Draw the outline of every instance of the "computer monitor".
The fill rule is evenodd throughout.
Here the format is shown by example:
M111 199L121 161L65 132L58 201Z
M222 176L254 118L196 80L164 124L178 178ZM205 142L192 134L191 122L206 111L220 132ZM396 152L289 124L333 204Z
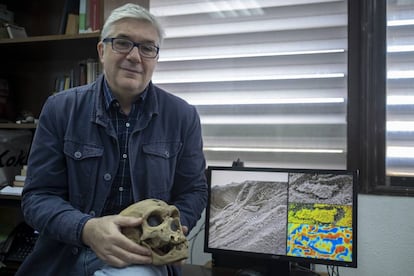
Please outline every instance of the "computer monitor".
M220 262L219 266L234 264L242 268L252 263L271 267L294 263L317 264L352 267L357 267L356 245L357 233L357 192L358 172L346 170L288 169L252 168L246 167L208 167L207 172L209 195L206 211L205 238L204 251L213 254L213 264L215 259Z

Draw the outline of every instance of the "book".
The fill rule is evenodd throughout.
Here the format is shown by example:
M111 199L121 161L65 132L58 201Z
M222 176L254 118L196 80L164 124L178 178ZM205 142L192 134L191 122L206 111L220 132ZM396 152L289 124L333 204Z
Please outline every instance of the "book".
M96 80L96 79L99 74L99 65L97 60L93 59L88 59L86 63L86 82L89 83L90 83Z
M87 29L86 22L86 14L88 2L87 0L80 0L79 5L79 33L85 33Z
M23 188L24 187L18 187L6 186L0 190L0 194L5 195L16 195L18 196L22 194Z
M15 175L15 177L12 184L13 187L23 187L25 182L27 169L27 165L24 165L20 171L20 175Z
M12 24L5 24L5 26L10 38L26 38L27 36L26 31L24 27L22 27Z
M20 175L25 176L26 176L27 170L27 165L24 165L21 170L21 171Z
M68 14L67 22L66 25L65 34L77 34L79 30L79 16L76 14Z
M89 0L89 7L88 11L89 25L90 29L92 32L101 30L101 6L100 4L101 0Z
M26 178L26 176L24 175L16 175L14 181L23 181L24 182Z
M63 90L66 90L70 88L71 86L71 77L69 75L65 75L64 78L64 85Z
M55 87L53 92L56 93L54 92L59 92L64 90L65 84L65 77L61 75L61 76L56 77L55 82Z
M78 29L73 33L68 33L68 25L72 26L69 28L72 28L74 24L69 21L73 19L73 15L78 15L79 11L79 0L64 0L64 3L62 13L61 20L59 28L59 33L62 34L76 34L78 33ZM78 18L77 21L75 25L76 27L78 23Z
M86 81L87 76L86 61L85 63L84 61L79 63L79 85L83 85L87 84L87 79Z
M13 183L13 185L11 186L16 187L24 187L24 183L26 182L22 181L18 181L14 180Z

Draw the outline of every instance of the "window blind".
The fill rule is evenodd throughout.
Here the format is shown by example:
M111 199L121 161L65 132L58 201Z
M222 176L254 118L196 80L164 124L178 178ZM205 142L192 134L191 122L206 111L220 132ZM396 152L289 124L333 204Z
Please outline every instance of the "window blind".
M239 159L249 166L315 168L345 168L347 148L347 21L347 1L324 0L295 0L283 1L259 0L199 1L179 0L174 1L160 0L150 0L150 9L160 20L165 29L166 38L161 48L159 62L152 80L155 84L195 105L200 115L202 125L205 154L209 165L231 165L232 161Z
M387 95L386 150L386 172L388 176L414 176L414 68L414 1L392 0L387 0Z

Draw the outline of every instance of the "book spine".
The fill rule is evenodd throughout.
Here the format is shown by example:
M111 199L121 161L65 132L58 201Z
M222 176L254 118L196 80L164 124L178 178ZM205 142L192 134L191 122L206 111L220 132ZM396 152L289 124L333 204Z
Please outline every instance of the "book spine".
M66 90L70 88L71 87L70 82L71 84L71 80L70 76L66 75L64 77L64 85L63 90Z
M91 83L91 82L95 81L98 74L98 69L97 71L98 66L98 62L96 60L92 59L88 59L86 65L87 75L86 79L87 83Z
M79 85L83 85L87 84L87 75L86 62L80 62L79 65Z
M86 32L86 20L87 0L80 0L79 7L79 33L83 33Z
M100 15L101 11L100 4L100 0L89 0L89 15L90 21L89 19L91 29L92 31L96 31L101 29L101 24Z
M24 183L26 182L22 181L15 181L17 180L13 181L13 182L12 186L15 187L24 187Z
M27 176L20 175L16 175L14 180L17 181L25 181L26 177Z
M79 28L78 24L80 21L79 16L75 14L68 14L67 19L66 27L65 32L65 34L77 34L79 30Z

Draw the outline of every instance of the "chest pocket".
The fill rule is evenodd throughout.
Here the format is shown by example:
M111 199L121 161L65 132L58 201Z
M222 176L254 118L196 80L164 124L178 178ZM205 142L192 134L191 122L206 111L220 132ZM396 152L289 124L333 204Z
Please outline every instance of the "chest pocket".
M86 176L90 177L92 173L96 173L97 171L99 160L101 160L104 151L103 147L101 147L94 145L82 144L70 141L65 141L64 148L64 152L67 158L68 167L69 171L76 172L82 172L83 175L78 175L78 177Z
M143 152L147 154L147 155L151 155L155 157L160 157L164 159L169 159L175 157L178 153L181 148L182 144L179 142L153 142L155 143L144 144L143 147Z
M182 143L178 142L155 142L153 143L143 144L143 154L146 162L141 163L145 166L144 170L146 177L145 181L148 183L148 196L161 199L165 201L169 200L174 179L176 165L179 151L182 147Z
M99 147L94 145L81 144L70 141L66 141L64 147L64 152L67 156L72 158L76 160L81 160L89 158L98 157L102 156L103 154L103 147Z

